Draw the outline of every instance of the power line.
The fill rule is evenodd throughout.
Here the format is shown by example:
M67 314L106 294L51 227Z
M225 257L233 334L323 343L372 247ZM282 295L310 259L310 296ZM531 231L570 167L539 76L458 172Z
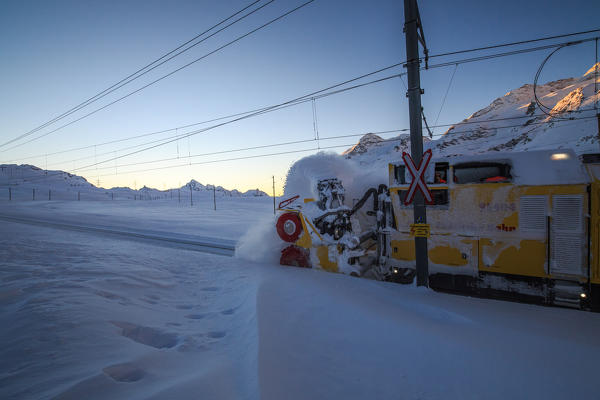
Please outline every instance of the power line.
M543 104L542 104L537 95L537 86L539 77L547 61L557 52L562 49L566 47L566 46L561 46L552 51L542 62L539 67L536 73L534 80L533 87L534 99L536 104L541 111L549 117L552 117L551 113L551 109Z
M137 162L133 163L120 165L120 167L124 167L141 165L161 162L172 161L179 159L203 157L207 156L238 152L269 148L313 142L317 142L320 140L330 140L353 137L364 136L364 132L359 134L353 134L325 137L315 137L311 139L308 139L268 144L248 147L212 152L180 157L173 157L155 160ZM383 134L409 131L409 128L373 132L368 132L371 134ZM101 167L99 170L111 168L113 167ZM91 170L80 170L80 172L94 171L90 169Z
M600 32L600 29L594 29L590 30L572 33L550 36L539 38L533 39L514 42L506 43L475 48L443 53L432 55L428 55L429 58L444 57L452 55L462 54L504 47L507 47L536 42L549 40L567 37L577 36L591 33Z
M309 101L311 97L319 98L327 95L315 96L320 93L346 84L363 78L395 67L403 63L398 63L373 72L330 87L277 105L265 108L264 110L242 116L226 122L218 124L199 130L191 132L185 135L187 137L200 133L225 125L265 113L286 105L300 101ZM471 62L480 61L488 59L514 55L567 45L576 45L596 39L594 38L579 40L581 41L549 45L490 55L461 60L457 60L451 63L446 63L430 65L429 68L437 68ZM102 161L100 163L112 161L115 159L121 158L144 151L149 150L172 142L178 139L172 139L162 144L149 147L138 151L123 155L113 159ZM371 83L361 84L349 88L344 88L328 95L334 94L366 85ZM372 83L379 82L396 77L402 76L404 74L397 74L374 81Z
M454 70L452 74L447 88L442 101L438 114L434 123L434 126L437 125L440 116L446 101L447 96L451 87L454 77L458 67L457 63Z
M580 35L588 33L596 32L600 31L600 29L591 30L547 37L516 42L495 45L451 52L434 55L430 56L430 58L439 57L457 54L480 51L490 49L516 45L529 43L541 41L572 36ZM71 122L71 123L64 125L33 140L36 140L65 127L84 118L113 104L118 101L120 101L129 96L137 92L142 90L148 86L157 82L165 78L166 76L158 80L150 83L150 84L139 89L119 99L112 103L110 103L99 109L98 109L91 113L86 115L81 118ZM478 57L470 59L465 60L461 60L460 63L479 61L485 59L493 58L507 55L520 54L524 52L532 51L536 51L542 49L556 47L556 45L552 45L548 46L544 46L541 48L537 48L529 50L521 51L510 52L499 55L486 56L482 57ZM221 24L225 21L229 19L243 11L257 2L254 2L240 11L217 24L215 27ZM430 67L437 68L449 65L450 64L458 64L455 62L451 62L453 63L438 64ZM173 52L189 43L190 41L188 41L176 49L161 58L163 58ZM297 8L288 12L290 13L295 11L311 2L311 1L303 4ZM29 141L14 147L16 147L29 143L32 141ZM252 31L246 34L247 36L255 31ZM189 64L182 67L182 69L192 64ZM172 72L171 74L179 71L179 69ZM260 29L266 25L266 24L260 27L256 29ZM195 60L191 62L193 63L200 60ZM236 39L235 41L239 40L243 37ZM231 42L224 46L227 46L233 42ZM8 142L0 146L1 147L3 146L8 143ZM211 55L209 54L202 57L205 57ZM269 24L275 21L270 21ZM257 9L252 12L258 11ZM197 37L191 40L195 40ZM283 16L277 17L282 18ZM117 85L118 83L114 85L113 86ZM201 34L197 36L201 36ZM145 68L149 66L143 67ZM261 6L264 7L265 5ZM215 50L218 51L219 49Z
M153 171L176 168L194 165L200 165L217 163L234 161L250 159L292 154L304 152L328 150L338 148L348 148L356 144L352 143L350 144L337 145L322 147L324 146L307 149L294 150L263 154L238 157L214 160L210 160L199 162L189 163L167 166L158 167L147 169L143 169L131 171L121 172L121 174L127 174ZM400 140L399 138L395 137L396 138L385 139L378 143L389 142ZM591 119L596 117L587 117L581 119ZM100 175L100 177L113 175L111 174L107 174L105 175ZM321 137L320 140L325 140L330 138L325 138ZM312 139L308 141L314 142L314 140Z
M261 115L265 113L272 112L305 103L314 99L319 99L359 88L392 79L397 77L402 74L395 74L393 75L384 77L337 90L323 93L310 97L310 94L280 105L265 107L253 111L235 114L232 116L240 115L245 116L251 113L254 115ZM218 126L222 126L238 120L233 120L217 125L212 126L198 130L179 134L173 137L160 139L147 142L136 145L118 149L116 151L123 151L156 143L160 144L151 148L157 147L163 144L171 143L180 139L186 138L194 134L204 132L212 129ZM94 156L87 156L81 158L53 163L50 165L54 165L79 161L92 158ZM369 73L358 78L344 82L335 86L346 84L357 79L363 79ZM100 155L113 154L116 150L111 150L107 152L95 155ZM220 120L231 116L213 119L205 122ZM176 130L181 128L173 128L169 130L159 132L164 132ZM146 136L144 135L139 135L135 138ZM98 162L94 165L98 165L104 162ZM93 145L85 148L96 147ZM122 158L127 155L117 157ZM113 140L111 143L118 142ZM197 124L187 125L192 126Z
M347 80L307 94L288 101L271 106L262 108L255 112L249 113L239 113L234 115L241 115L241 117L218 124L194 131L189 132L179 135L174 138L166 138L143 144L143 145L158 142L163 142L144 149L119 156L74 169L71 171L76 171L113 161L122 158L161 146L200 133L241 120L255 116L289 107L309 101L313 98L321 98L345 92L346 91L355 89L401 76L403 74L396 74L332 91L331 90L382 72L402 65L397 63ZM109 151L108 153L114 153L123 149ZM73 160L68 161L64 161L64 163L73 162ZM225 118L224 117L215 119L216 120ZM138 147L138 145L131 147Z
M290 106L299 101L308 101L311 96L317 98L323 97L373 83L393 78L402 74L394 75L348 88L344 88L330 93L324 93L318 96L315 95L336 87L364 78L395 67L401 65L401 62L346 81L329 87L274 106L264 108L252 113L242 113L238 114L243 116L227 122L184 134L173 139L166 139L163 143L144 149L117 157L113 158L75 169L79 170L104 163L108 162L170 143L184 137L188 137L221 126L267 112L273 111L284 106ZM460 63L469 62L480 61L484 59L494 58L550 48L566 44L562 43L508 52L462 60L458 60L451 63L440 64L429 66L432 68L441 67L449 65L456 65ZM597 39L592 38L576 42L566 42L570 45L579 44L588 41ZM528 118L528 116L504 118L505 119ZM461 123L480 123L477 121L467 121ZM454 124L438 125L438 127L456 125ZM575 110L577 112L586 110ZM490 122L493 120L489 120L485 122Z
M549 45L489 55L453 61L453 62L430 65L429 68L438 68L453 65L456 67L459 64L480 61L488 59L514 55L557 47L567 44L572 45L599 39L596 37L574 42L569 42ZM180 129L190 126L197 125L218 120L240 115L250 114L271 108L269 106L264 108L236 114L230 116L222 117L211 120L189 125L182 127L177 127ZM381 69L369 74L365 74L363 77L375 74L404 64L402 63L397 63ZM506 46L512 45L516 43L524 43L542 40L546 40L549 38L544 38L535 40L518 42L507 44L492 46L490 48ZM556 36L552 38L576 35L586 33L598 31L596 30ZM463 53L483 49L471 49L452 53L454 54ZM0 152L4 152L28 143L30 142L26 142ZM146 135L151 135L170 131L166 130L164 131L154 132ZM55 131L52 131L33 140L36 140ZM360 79L361 77L348 81L349 82ZM143 134L130 139L145 136ZM106 142L106 144L118 142L118 141ZM302 7L308 3L305 3L299 7ZM121 139L122 142L129 139ZM84 147L75 149L78 150L85 148ZM110 103L103 108L113 104ZM169 130L175 130L177 128L173 128ZM53 154L62 153L61 151ZM101 110L99 109L93 112ZM63 126L57 129L65 127ZM294 11L293 9L290 13ZM88 146L88 148L93 146Z
M1 145L0 147L13 142L30 135L68 116L89 105L137 79L174 58L178 56L226 29L236 23L258 11L275 0L272 0L229 24L210 35L195 43L172 56L164 60L163 59L174 53L237 15L241 13L262 0L257 0L226 18L179 46L114 84L88 99L47 122Z
M373 73L367 74L357 78L337 84L321 90L314 92L308 94L264 109L264 110L245 115L231 120L214 125L201 129L186 133L178 138L168 140L162 143L155 145L120 156L82 167L74 169L74 171L112 161L155 148L173 142L182 138L186 138L226 125L266 113L270 112L302 102L310 101L310 97L321 98L330 95L341 93L341 92L358 88L370 84L379 82L400 76L403 74L397 74L393 75L373 81L338 90L330 93L317 96L318 94L331 89L337 87L347 84L347 83L381 71L380 70Z
M494 122L523 119L534 119L537 117L530 115L522 115L524 116L506 117L502 118L488 119L484 121L463 121L459 123L434 125L430 128L450 127L459 125L480 124ZM187 133L183 133L171 138L165 138L143 143L136 145L118 149L116 151L120 152L154 143L158 143L172 139L178 140L186 137ZM108 154L114 154L115 150L111 150L106 152L80 158L51 163L50 165L56 165L63 164L85 160ZM584 109L582 110L572 110L571 113L582 113L588 111L593 111L593 109ZM473 130L463 130L451 133L452 135L460 133L473 132ZM377 80L361 84L361 87L381 80ZM433 134L434 137L441 137L447 134L443 133L441 134ZM391 132L407 131L407 128L402 128ZM569 117L571 118L562 118L567 120L580 119L582 118ZM359 134L357 135L346 135L341 137L361 136L364 134ZM298 102L299 103L290 104L284 107L294 106L302 102ZM512 125L507 128L524 126L522 125ZM339 91L327 93L326 95L331 95L339 92ZM178 128L174 128L169 130L161 131L159 132L165 132L175 130ZM87 146L84 148L91 148L96 146L92 145L91 146ZM389 133L387 132L370 132L373 133ZM123 140L117 140L119 141L107 142L108 143L118 142ZM539 122L534 122L531 124L539 124ZM508 127L498 127L498 129L506 128ZM347 91L355 86L350 88L345 88ZM57 153L50 153L47 155L52 155ZM302 101L305 102L310 99L306 99ZM144 135L140 135L135 137L146 136ZM266 108L262 108L258 110L263 110ZM96 165L100 164L95 161ZM247 113L238 113L241 114L248 114ZM489 129L497 129L493 127ZM222 117L216 119L222 119ZM193 126L194 124L187 126ZM322 139L326 140L327 138Z
M207 164L212 163L255 158L266 156L289 154L300 152L316 150L323 150L343 147L348 148L356 144L355 142L350 144L338 145L326 147L318 146L314 149L281 152L262 155L243 156L243 157L214 160L192 163L190 160L183 164L167 166L156 167L148 169L120 172L120 174L126 174L140 172L144 172L181 167L185 166ZM303 140L275 143L220 151L187 156L181 158L186 159L239 152L306 143L315 142L317 139L307 139ZM170 158L138 162L120 165L120 168L162 162L173 161L179 159L176 157ZM353 137L364 136L364 132L360 134L355 134L320 137L321 141L340 139ZM398 129L374 132L368 132L375 134L382 134L402 132L408 132L409 128ZM481 131L478 129L456 131L450 136L445 136L451 138L455 135ZM502 126L490 128L496 130L523 127L523 124L515 125ZM563 121L565 122L595 119L595 115L588 117L581 117ZM404 139L405 137L394 137L387 139L383 139L380 143L392 142ZM541 121L532 123L527 126L535 125L539 126L552 123L555 121ZM46 177L33 176L28 182L33 182L42 180ZM115 175L112 173L94 176L102 177ZM82 170L79 172L95 172L94 168L89 170ZM113 166L101 167L100 170L113 168ZM443 136L443 134L438 134L437 136ZM543 144L546 146L551 144Z
M541 46L517 50L470 58L437 64L429 65L429 69L451 66L458 64L462 64L481 61L491 59L527 53L561 47L577 45L595 40L600 37L594 37L576 41L566 42ZM425 69L423 66L421 70Z
M275 147L314 142L319 140L322 141L363 136L366 134L364 132L359 134L353 134L333 136L315 138L302 140L268 144L228 150L193 155L186 157L179 158L193 158L237 152ZM177 157L167 158L119 165L122 167L134 166L147 164L177 160ZM373 134L382 134L402 132L408 132L410 128L401 128L399 129L375 132L367 132ZM453 132L451 136L445 136L450 138L455 135L467 133L479 132L481 129L472 129ZM500 129L506 129L524 127L521 123L518 125L511 125L488 128L493 130ZM526 125L529 126L541 126L555 121L539 121ZM594 119L596 116L575 118L568 121L577 121L581 120ZM399 140L397 137L389 139L385 139L382 141ZM445 134L438 134L434 136L442 137ZM101 167L100 169L108 169L113 167ZM90 170L80 170L80 172L94 171Z
M316 0L309 0L299 6L291 10L244 34L229 42L206 54L194 60L147 84L125 95L74 120L55 129L45 133L33 139L19 145L23 145L39 139L66 127L71 125L127 98L134 94L139 92L180 71L202 60L243 39L272 24L315 1ZM14 139L1 145L0 147L13 142L19 139Z

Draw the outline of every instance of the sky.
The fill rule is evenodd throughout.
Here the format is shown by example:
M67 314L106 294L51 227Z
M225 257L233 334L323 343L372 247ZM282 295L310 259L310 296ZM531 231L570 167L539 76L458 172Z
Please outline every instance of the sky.
M85 101L246 6L253 0L189 1L4 1L0 5L0 88L0 163L33 164L45 169L70 171L106 188L115 186L173 188L192 180L242 190L259 188L270 193L274 176L277 195L282 192L287 171L295 160L324 148L338 153L356 142L363 133L406 129L409 125L404 83L399 77L314 101L319 141L316 137L312 101L201 132L134 155L126 155L182 134L211 126L216 122L181 127L290 100L405 60L403 1L395 0L317 0L263 29L106 108L54 132L50 132L136 90L302 4L305 0L276 0L255 13L140 78L75 113L18 141L2 146ZM515 1L496 2L478 1L421 1L419 7L428 49L433 54L600 28L600 1ZM551 49L515 56L422 71L423 105L430 126L457 123L511 90L532 82L539 66ZM595 61L594 41L562 50L545 66L540 83L584 74ZM401 66L371 77L380 78L404 72ZM470 54L432 59L431 63L454 61ZM233 150L299 141L304 142L242 151ZM110 144L103 143L161 131L165 132ZM398 131L379 135L386 138L398 135ZM326 139L340 135L357 135L350 138ZM248 10L268 3L262 0ZM436 134L444 133L442 127L433 129ZM561 39L539 44L565 41ZM532 44L506 50L538 45Z

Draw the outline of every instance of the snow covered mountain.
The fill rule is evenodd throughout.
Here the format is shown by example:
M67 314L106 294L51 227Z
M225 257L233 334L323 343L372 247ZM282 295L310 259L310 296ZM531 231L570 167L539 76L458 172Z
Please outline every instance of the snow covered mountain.
M208 191L212 193L214 188L215 192L217 196L242 197L252 197L269 196L268 194L258 189L252 189L247 191L243 193L236 189L230 190L226 189L221 186L216 186L216 188L212 185L205 185L193 179L192 180L178 189L188 191L190 190L199 192Z
M598 139L598 125L595 106L598 102L600 94L594 92L595 67L600 77L600 63L590 68L582 77L562 79L537 86L536 93L541 106L536 103L532 84L526 84L493 101L490 105L474 113L462 121L450 127L439 139L431 140L424 138L424 149L430 148L438 156L446 156L483 153L495 151L521 151L560 148L571 148L578 154L600 151ZM362 163L386 163L392 159L398 159L402 151L410 148L409 135L405 134L386 140L369 132L362 137L358 143L343 153L348 158L353 158ZM600 78L596 85L600 89Z
M58 170L44 170L32 165L0 164L0 188L11 188L10 196L17 198L32 199L36 197L35 190L37 190L37 198L70 199L91 199L98 200L110 198L152 199L163 198L175 189L161 190L144 186L137 191L128 187L116 187L109 189L98 187L90 183L83 177ZM269 196L264 192L257 189L249 190L243 193L236 189L229 190L217 185L215 194L220 197L246 197ZM185 191L205 192L212 195L213 185L204 185L193 179L178 190Z

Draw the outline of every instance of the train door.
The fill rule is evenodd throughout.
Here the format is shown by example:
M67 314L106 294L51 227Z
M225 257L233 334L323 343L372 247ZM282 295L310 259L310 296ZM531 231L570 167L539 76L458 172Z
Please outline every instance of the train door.
M552 195L552 210L549 230L550 228L550 274L587 276L587 268L583 268L586 264L585 256L587 249L587 243L585 239L585 222L583 210L584 204L584 195Z

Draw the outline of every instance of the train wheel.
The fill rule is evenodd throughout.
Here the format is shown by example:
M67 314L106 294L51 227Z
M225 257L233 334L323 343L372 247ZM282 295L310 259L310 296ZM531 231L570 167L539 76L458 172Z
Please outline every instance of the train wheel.
M283 241L294 243L300 235L303 229L299 216L295 213L288 212L281 215L278 219L276 224L277 232L280 237Z
M296 266L296 267L311 268L308 251L297 246L291 245L282 250L281 254L280 263L281 265Z

